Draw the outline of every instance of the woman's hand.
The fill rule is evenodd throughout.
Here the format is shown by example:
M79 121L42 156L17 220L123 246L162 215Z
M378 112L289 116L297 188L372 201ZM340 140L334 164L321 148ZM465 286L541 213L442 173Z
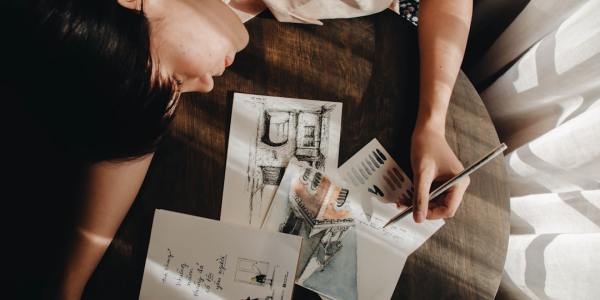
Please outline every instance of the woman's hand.
M423 0L420 2L418 31L419 39L420 67L419 108L416 124L412 139L411 158L415 188L414 218L417 223L421 222L425 219L435 219L452 217L460 204L463 195L469 183L469 178L462 179L445 193L430 203L428 197L433 183L449 179L464 168L448 145L444 135L445 124L447 109L460 67L465 49L471 20L472 0L457 0L453 1L435 0Z
M436 198L434 201L430 202L429 195L432 188L432 183L448 180L463 170L463 166L449 146L444 136L443 130L438 130L430 127L417 125L412 137L411 154L411 162L413 173L415 193L415 199L413 215L415 222L419 223L426 219L436 219L453 217L461 202L470 181L468 177L462 179L445 193Z

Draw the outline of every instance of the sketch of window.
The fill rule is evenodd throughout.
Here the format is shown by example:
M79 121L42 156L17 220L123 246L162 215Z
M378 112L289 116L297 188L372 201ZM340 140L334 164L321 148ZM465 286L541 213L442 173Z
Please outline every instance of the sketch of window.
M323 134L322 131L329 130L328 122L330 109L324 106L312 110L282 109L274 109L264 108L261 121L257 130L261 137L256 146L256 156L249 163L250 167L256 163L261 170L262 180L259 185L278 185L285 170L285 166L292 156L299 160L307 162L312 166L319 169L323 169L327 148L321 147L320 138Z
M305 126L304 141L303 146L306 147L314 147L315 145L315 126Z
M262 137L262 142L268 145L276 147L286 144L288 141L289 130L290 112L284 111L272 111L264 110L264 133Z
M235 281L241 282L253 285L262 286L268 286L272 287L273 283L273 278L275 274L275 270L274 269L270 277L268 276L269 266L269 262L252 260L253 259L238 258L235 275Z
M272 195L262 193L267 185L275 188L279 185L285 171L285 167L291 158L294 157L301 161L307 162L311 166L317 169L324 170L328 149L329 121L331 112L333 108L329 105L324 105L303 109L281 108L268 105L264 105L261 110L260 119L258 123L257 134L260 138L256 142L254 155L248 158L248 174L249 183L253 187L250 197L251 211L262 206L262 198L266 197L272 199ZM251 220L257 218L250 216Z

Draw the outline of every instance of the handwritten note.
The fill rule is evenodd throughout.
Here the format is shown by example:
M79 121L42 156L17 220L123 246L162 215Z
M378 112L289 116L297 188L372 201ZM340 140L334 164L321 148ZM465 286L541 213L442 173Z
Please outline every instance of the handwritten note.
M291 299L294 279L302 238L280 233L264 232L249 228L198 217L156 209L139 299Z

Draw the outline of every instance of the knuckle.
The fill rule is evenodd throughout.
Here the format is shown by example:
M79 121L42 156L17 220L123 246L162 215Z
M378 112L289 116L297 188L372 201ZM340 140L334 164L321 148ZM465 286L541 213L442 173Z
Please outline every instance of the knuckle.
M421 159L415 163L414 168L418 173L424 173L429 172L432 168L433 163L431 160L427 159Z
M470 176L466 176L464 179L464 185L467 186L470 184L471 180Z

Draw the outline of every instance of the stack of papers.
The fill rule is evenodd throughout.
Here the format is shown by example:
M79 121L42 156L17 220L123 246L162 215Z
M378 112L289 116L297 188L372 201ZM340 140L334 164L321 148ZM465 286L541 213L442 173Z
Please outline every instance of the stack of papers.
M319 293L325 299L390 299L406 259L445 223L439 220L417 224L410 218L404 218L384 229L383 225L396 214L405 209L412 198L412 183L381 144L374 139L338 169L342 103L253 95L236 93L234 97L220 222L158 210L155 216L140 298L145 299L291 299L293 282ZM200 272L196 265L204 266Z

